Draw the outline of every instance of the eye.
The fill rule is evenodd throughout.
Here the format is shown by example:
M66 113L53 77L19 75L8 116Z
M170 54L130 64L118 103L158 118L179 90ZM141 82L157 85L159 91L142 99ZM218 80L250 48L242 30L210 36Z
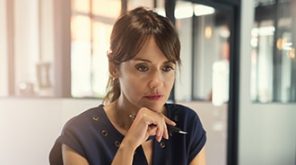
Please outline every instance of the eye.
M149 69L148 65L144 64L137 64L135 67L137 70L141 72L145 72L149 70Z
M161 69L165 72L168 72L176 69L171 65L166 65Z

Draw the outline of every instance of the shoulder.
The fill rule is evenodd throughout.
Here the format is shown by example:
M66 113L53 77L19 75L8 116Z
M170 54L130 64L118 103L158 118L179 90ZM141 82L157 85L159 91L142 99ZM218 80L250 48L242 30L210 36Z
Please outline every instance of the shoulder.
M194 110L189 107L183 105L177 104L166 104L167 107L168 117L176 122L176 126L187 133L187 135L186 136L178 134L175 135L171 138L178 143L178 149L183 151L183 152L188 154L186 160L187 158L189 163L195 156L199 153L206 142L206 133L204 128L198 115L195 110Z
M173 103L167 103L166 105L168 109L174 110L181 111L185 113L189 113L190 114L195 113L195 111L189 107L188 107L184 105Z
M166 107L170 116L174 117L178 116L179 117L188 118L186 119L190 118L195 119L193 118L198 118L198 114L192 109L189 107L179 104L166 104Z
M101 125L96 121L102 112L101 110L103 109L101 105L100 106L88 109L74 117L67 121L63 128L62 133L59 139L60 139L61 143L63 143L67 145L77 151L81 151L81 148L85 147L87 145L96 137L97 133L97 129L99 129ZM83 153L85 152L81 152L79 153Z
M90 121L94 120L98 120L100 114L99 114L102 109L102 107L104 106L100 105L99 106L88 109L81 113L75 116L68 120L64 126L64 129L79 129L81 128L90 126L93 123Z
M177 126L184 129L184 130L188 130L190 132L204 132L204 129L200 119L197 113L192 109L186 106L178 104L167 104L168 117L177 123Z
M54 146L51 151L50 158L53 162L57 161L61 162L61 145L64 144L72 149L80 155L86 158L88 153L89 146L93 146L93 137L94 139L97 132L96 131L96 123L94 119L102 113L102 107L101 105L96 107L88 109L81 113L73 117L69 120L66 123L63 128L62 133L58 138Z

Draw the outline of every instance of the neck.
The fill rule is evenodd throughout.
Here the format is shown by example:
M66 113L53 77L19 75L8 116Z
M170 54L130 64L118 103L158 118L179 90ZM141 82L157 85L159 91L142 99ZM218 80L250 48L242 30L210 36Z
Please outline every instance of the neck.
M128 115L131 114L137 114L138 111L140 107L138 107L130 103L125 96L121 95L115 102L116 107L118 110L119 111L122 113L124 113Z
M111 104L112 108L111 108L113 112L112 111L114 118L114 123L120 127L122 129L126 131L129 129L137 113L138 109L138 108L134 106L129 103L125 102L120 99L118 99Z

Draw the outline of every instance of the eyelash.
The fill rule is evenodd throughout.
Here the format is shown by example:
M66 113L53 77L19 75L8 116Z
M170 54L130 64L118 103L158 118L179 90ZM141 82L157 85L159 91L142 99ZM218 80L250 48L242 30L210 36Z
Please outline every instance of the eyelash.
M170 65L167 65L162 68L162 69L164 72L168 72L174 70L174 67Z
M143 72L150 70L149 69L147 65L143 64L137 64L135 67L138 71Z
M149 67L147 65L143 64L139 64L134 67L140 72L145 72L149 70ZM167 72L174 70L176 69L172 66L170 65L166 65L162 67L162 71Z

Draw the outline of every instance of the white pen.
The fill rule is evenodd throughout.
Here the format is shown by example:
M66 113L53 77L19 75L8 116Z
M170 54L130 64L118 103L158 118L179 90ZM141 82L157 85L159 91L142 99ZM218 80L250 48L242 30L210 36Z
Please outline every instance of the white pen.
M171 125L167 125L169 132L170 135L174 134L172 133L177 133L185 135L187 134L187 132L182 130L179 128ZM136 114L135 116L135 114L130 114L129 117L133 119L135 119ZM156 126L154 124L150 124L152 125L148 125L151 126Z
M185 135L188 133L184 131L177 127L171 125L167 125L168 129L170 134L175 133L183 134Z

